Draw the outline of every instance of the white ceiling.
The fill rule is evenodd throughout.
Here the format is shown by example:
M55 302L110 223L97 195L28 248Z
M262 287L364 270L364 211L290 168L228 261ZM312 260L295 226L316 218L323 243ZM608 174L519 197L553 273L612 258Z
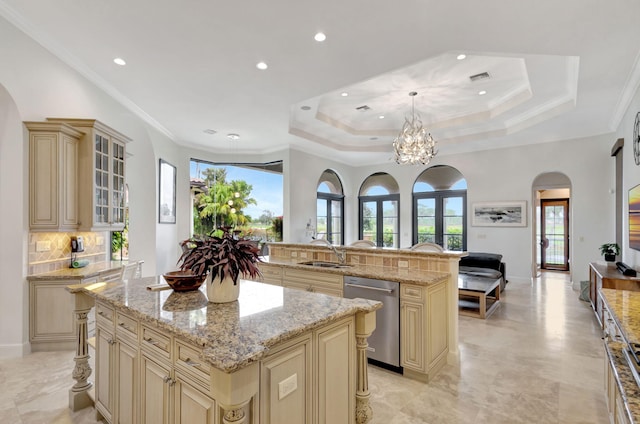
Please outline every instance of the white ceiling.
M243 152L271 152L290 146L354 165L389 162L392 142L411 110L410 91L418 91L414 106L435 139L441 155L595 135L615 131L640 81L637 59L640 49L640 3L636 0L542 0L532 1L492 0L324 0L316 2L285 0L228 2L196 0L0 0L0 14L180 144L199 148ZM471 83L469 76L488 71L491 78ZM328 36L326 41L318 44L312 36L320 30ZM241 135L234 145L226 136L229 132ZM113 64L115 56L127 60L126 67ZM255 64L264 60L270 67L262 72ZM370 109L364 112L355 109L366 104ZM468 56L463 61L455 58L462 53Z

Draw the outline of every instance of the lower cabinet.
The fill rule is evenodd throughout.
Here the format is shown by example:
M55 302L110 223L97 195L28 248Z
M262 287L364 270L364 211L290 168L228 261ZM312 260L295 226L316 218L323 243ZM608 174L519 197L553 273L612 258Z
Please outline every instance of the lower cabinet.
M343 276L340 274L335 274L318 271L303 270L290 268L283 268L282 286L286 287L293 288L335 296L338 297L343 297Z
M425 286L406 284L401 284L400 293L400 315L401 365L404 369L404 373L414 378L428 382L446 362L448 351L448 293L445 282L441 283Z
M605 393L610 423L615 424L628 424L632 423L629 419L625 408L623 399L617 384L616 375L611 363L608 353L605 353Z
M219 424L223 421L221 405L212 397L212 369L200 360L201 348L155 329L98 301L96 305L96 380L95 407L100 416L109 423L178 424ZM356 354L355 339L355 318L349 317L272 347L266 357L261 360L256 377L258 392L246 408L248 414L247 423L275 424L355 423Z
M120 313L115 313L112 308L102 304L97 304L96 346L95 374L96 372L95 401L96 412L108 422L125 424L138 422L139 364L139 350L137 346L137 322L132 318Z

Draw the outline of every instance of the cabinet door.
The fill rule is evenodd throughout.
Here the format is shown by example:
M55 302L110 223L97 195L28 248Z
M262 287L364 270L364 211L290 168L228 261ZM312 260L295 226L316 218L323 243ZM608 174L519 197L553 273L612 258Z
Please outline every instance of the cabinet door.
M355 362L355 332L352 319L345 323L337 325L317 333L317 350L316 357L318 362L316 366L317 372L317 415L314 422L319 423L346 424L351 423L355 414L355 370L352 366Z
M125 144L112 138L110 148L111 167L110 206L110 224L113 226L123 226L125 222Z
M78 177L77 173L78 139L80 133L70 128L59 124L37 123L27 123L30 133L29 180L29 213L30 229L36 231L44 231L75 230L78 226Z
M117 424L130 424L137 423L137 409L136 409L138 394L138 353L136 348L120 341L117 344L117 363L116 367L117 379L117 403L116 407L117 415Z
M140 389L141 395L140 402L141 417L140 422L144 424L168 424L170 421L171 404L173 400L171 395L172 383L170 365L157 362L149 358L143 354L141 358L141 370Z
M110 163L110 138L97 132L94 137L94 153L95 157L94 174L94 209L93 224L97 227L101 226L105 227L109 225L109 197Z
M96 328L96 338L95 379L96 383L95 390L95 408L108 422L112 422L112 416L114 408L114 385L115 379L113 373L115 370L115 361L114 348L115 344L113 331L110 331L99 325Z
M429 368L448 353L448 295L446 285L442 284L428 289L427 294L427 317L425 325L428 325L427 338L427 367Z
M401 322L400 326L401 330L401 366L421 372L426 372L424 356L424 308L423 304L406 301L401 301Z
M29 309L30 319L29 323L30 331L30 339L33 351L64 348L65 341L71 347L75 346L76 335L75 330L74 305L74 297L67 292L66 287L74 282L69 280L63 281L32 281L30 285L30 305Z
M175 422L185 424L216 424L216 412L217 408L214 400L191 385L188 378L180 374L176 373L174 394L175 402Z
M306 340L274 354L262 362L260 374L260 422L266 424L299 424L312 422L311 373L311 346L310 339Z

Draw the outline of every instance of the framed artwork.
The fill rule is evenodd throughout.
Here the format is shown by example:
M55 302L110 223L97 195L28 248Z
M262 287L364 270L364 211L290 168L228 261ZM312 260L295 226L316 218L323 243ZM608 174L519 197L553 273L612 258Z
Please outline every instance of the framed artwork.
M472 226L509 227L523 227L527 225L526 201L513 201L509 202L481 202L472 204Z
M160 158L159 163L159 223L176 224L176 167Z

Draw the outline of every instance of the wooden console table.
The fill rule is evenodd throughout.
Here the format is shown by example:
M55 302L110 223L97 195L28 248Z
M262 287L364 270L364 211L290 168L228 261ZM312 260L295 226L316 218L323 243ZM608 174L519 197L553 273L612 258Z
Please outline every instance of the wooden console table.
M589 264L590 298L592 307L600 324L603 322L603 308L602 299L598 295L599 289L606 288L621 290L640 291L640 278L625 276L614 266L610 266L603 262L593 262Z

